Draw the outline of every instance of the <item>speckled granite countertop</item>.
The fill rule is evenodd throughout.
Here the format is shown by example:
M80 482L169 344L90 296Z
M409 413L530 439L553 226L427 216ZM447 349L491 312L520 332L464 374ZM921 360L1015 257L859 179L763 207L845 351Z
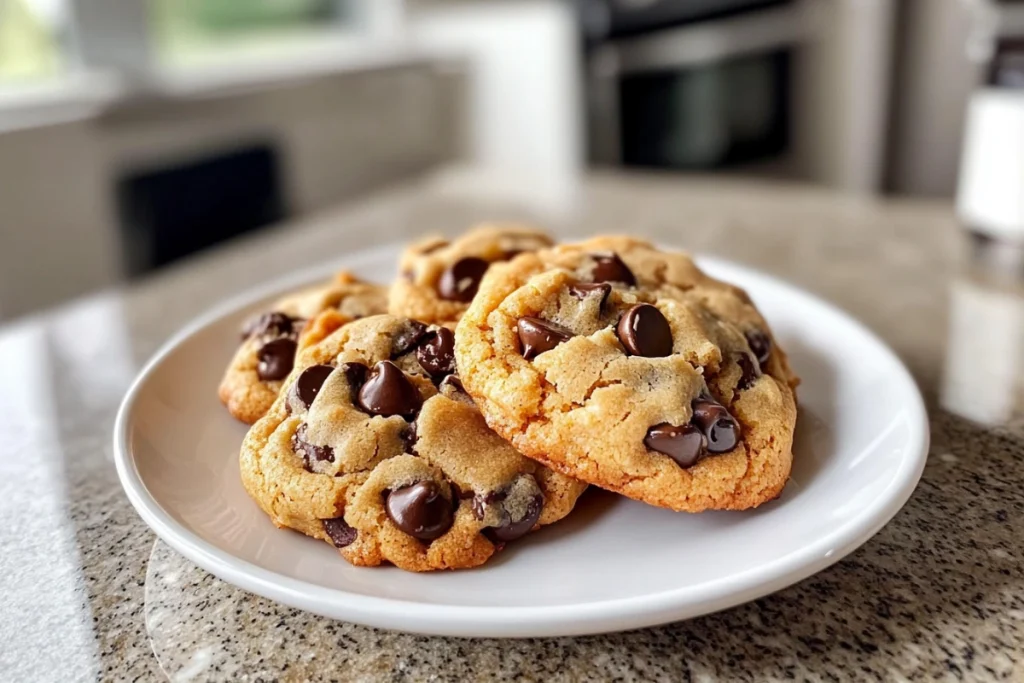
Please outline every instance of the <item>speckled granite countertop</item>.
M135 514L117 483L109 439L117 404L139 366L174 330L216 300L330 254L436 229L453 232L478 219L514 217L516 212L439 194L426 185L411 185L315 219L211 252L138 284L0 329L0 511L0 587L0 678L7 680L272 680L752 680L1024 680L1024 426L1016 415L1024 403L1019 385L1024 354L1024 301L1015 287L971 278L960 268L961 239L948 203L860 201L797 185L642 176L597 176L586 180L584 215L561 226L565 233L628 231L720 255L771 272L838 304L876 330L906 360L928 399L934 443L924 478L908 505L873 540L833 567L777 594L719 614L654 629L605 636L515 641L441 639L389 633L313 617L246 594L202 572L158 541ZM1000 427L981 427L939 406L958 403Z

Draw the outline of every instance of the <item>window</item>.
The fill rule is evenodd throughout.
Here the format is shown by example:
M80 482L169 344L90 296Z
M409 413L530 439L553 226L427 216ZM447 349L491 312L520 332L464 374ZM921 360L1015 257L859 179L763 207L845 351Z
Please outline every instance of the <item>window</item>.
M220 0L150 0L150 18L157 59L165 65L184 66L256 56L285 54L291 51L298 51L333 41L353 30L356 18L353 0Z
M58 76L65 68L66 60L62 44L67 36L67 13L65 4L60 0L0 0L0 83L25 83Z
M375 53L386 59L393 52L393 37L403 24L404 0L0 0L0 130L89 115L152 84L167 97L223 88L248 87L362 63Z

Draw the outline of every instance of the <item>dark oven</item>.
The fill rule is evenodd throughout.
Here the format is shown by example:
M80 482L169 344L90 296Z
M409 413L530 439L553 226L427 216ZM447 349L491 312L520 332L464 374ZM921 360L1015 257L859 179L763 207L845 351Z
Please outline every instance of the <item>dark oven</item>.
M589 145L593 161L633 166L694 170L711 169L784 158L789 152L794 64L792 56L801 37L802 25L799 3L782 0L603 0L579 3L580 17L586 44Z

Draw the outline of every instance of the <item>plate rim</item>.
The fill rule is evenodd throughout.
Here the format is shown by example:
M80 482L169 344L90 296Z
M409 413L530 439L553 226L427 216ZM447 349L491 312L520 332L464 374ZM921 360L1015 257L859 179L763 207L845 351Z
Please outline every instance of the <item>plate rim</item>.
M194 318L160 346L135 377L120 404L113 428L113 454L118 477L127 497L141 518L164 542L208 572L233 585L280 603L327 617L374 627L430 635L465 637L545 637L581 635L637 629L695 617L733 607L793 585L839 561L873 537L905 505L922 476L930 446L930 428L924 400L915 380L897 354L875 333L844 310L810 292L754 268L717 257L694 254L697 263L712 270L732 270L770 283L788 296L800 298L829 310L868 338L897 370L894 380L907 386L910 432L908 451L891 483L868 507L852 520L794 552L764 565L701 587L695 600L693 586L650 594L585 603L522 607L447 605L357 594L284 576L222 550L179 523L151 495L137 469L129 444L133 410L150 377L172 352L208 326L263 299L322 279L357 255L367 260L397 254L403 243L392 242L312 266L238 293Z

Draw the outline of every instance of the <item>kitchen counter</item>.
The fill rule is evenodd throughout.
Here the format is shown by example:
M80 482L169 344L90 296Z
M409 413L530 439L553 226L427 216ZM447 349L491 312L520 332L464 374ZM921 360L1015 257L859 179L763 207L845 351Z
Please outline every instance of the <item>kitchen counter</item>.
M153 537L121 492L112 461L110 438L117 405L139 367L177 328L217 301L263 281L341 252L434 230L454 233L479 219L522 217L514 210L441 193L425 180L204 254L136 284L87 298L55 311L0 328L0 481L1 672L4 680L229 680L740 680L759 681L812 677L833 680L1021 680L1024 676L1024 425L1019 418L1024 301L1016 287L967 272L962 239L948 202L858 200L797 184L657 176L597 175L585 180L583 215L556 227L565 235L627 231L751 265L805 288L841 306L875 330L904 358L924 392L931 416L932 449L923 479L909 503L878 535L838 564L786 590L729 611L663 627L603 636L511 641L432 638L386 632L322 619L251 596L201 571ZM985 427L958 416L944 405L1001 426Z

